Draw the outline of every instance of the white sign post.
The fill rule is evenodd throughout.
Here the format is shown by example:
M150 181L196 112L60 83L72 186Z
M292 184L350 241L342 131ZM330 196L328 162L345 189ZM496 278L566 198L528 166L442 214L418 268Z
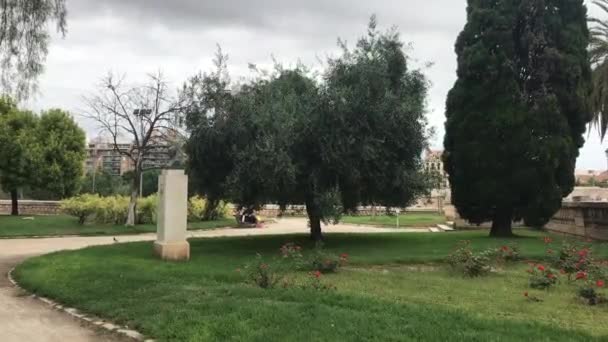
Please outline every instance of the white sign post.
M190 256L190 246L186 239L187 227L188 182L188 177L183 170L163 170L159 180L159 199L157 211L157 239L154 245L154 251L162 260L177 261L189 260Z

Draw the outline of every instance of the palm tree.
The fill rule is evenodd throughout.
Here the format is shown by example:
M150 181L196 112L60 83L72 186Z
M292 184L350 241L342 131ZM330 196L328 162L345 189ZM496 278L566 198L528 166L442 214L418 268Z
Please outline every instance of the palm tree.
M590 18L589 20L592 25L590 29L591 34L590 41L590 56L593 69L592 79L593 89L591 96L591 105L594 115L593 114L592 124L597 127L603 140L608 130L608 20L603 20L596 18ZM593 3L600 8L608 15L608 0L594 0Z

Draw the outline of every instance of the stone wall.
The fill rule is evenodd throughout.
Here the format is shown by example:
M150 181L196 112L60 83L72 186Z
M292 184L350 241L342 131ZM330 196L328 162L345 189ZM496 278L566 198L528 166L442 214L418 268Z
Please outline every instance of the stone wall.
M292 205L287 207L283 213L283 217L305 217L307 214L305 205ZM280 213L280 209L278 205L266 205L256 212L259 216L271 218L278 217ZM374 208L370 206L371 207L358 207L357 215L363 216L382 215L386 212L386 208L378 206ZM436 205L425 207L411 207L406 209L405 212L438 212L438 209Z
M60 206L60 202L56 201L44 201L20 200L19 205L20 215L56 215L61 213ZM306 217L306 209L304 205L293 205L287 207L286 211L282 215L286 217ZM261 210L257 211L258 215L271 218L279 216L280 210L279 205L265 205ZM386 211L385 207L359 207L357 215L382 215ZM409 208L405 211L426 212L438 212L437 200L434 200L432 204L428 206L417 206ZM6 215L11 213L11 202L7 200L0 200L0 215Z
M21 215L55 215L60 214L60 202L56 201L45 201L23 200L19 200L19 210ZM10 200L0 200L0 215L6 215L11 213L12 204Z
M564 202L562 208L558 212L546 226L546 229L553 232L563 234L608 241L608 203L604 202Z

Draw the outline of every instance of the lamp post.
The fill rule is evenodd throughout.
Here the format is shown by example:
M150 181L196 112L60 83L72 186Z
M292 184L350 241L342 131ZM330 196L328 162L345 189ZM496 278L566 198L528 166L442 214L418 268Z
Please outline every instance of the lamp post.
M140 132L143 138L144 132L144 122L143 117L152 113L152 109L147 109L143 108L141 109L135 109L133 113L135 116L139 117L140 125ZM139 172L139 197L143 197L143 160L138 160L138 163L142 165L138 170L138 165L134 166L136 167L136 172ZM142 146L138 146L139 149ZM142 159L144 158L142 154Z

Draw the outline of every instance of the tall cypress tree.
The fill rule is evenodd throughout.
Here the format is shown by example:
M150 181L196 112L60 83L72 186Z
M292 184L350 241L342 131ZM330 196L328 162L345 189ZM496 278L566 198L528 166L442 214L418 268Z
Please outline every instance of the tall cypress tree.
M511 222L523 219L530 225L540 226L546 223L559 208L563 197L572 192L574 185L574 170L580 147L584 144L585 125L591 120L587 100L590 91L590 68L587 48L589 37L583 0L469 0L467 9L468 21L456 44L458 59L458 79L449 94L446 107L445 168L451 181L453 202L461 216L476 224L492 220L491 236L507 236L512 234Z

